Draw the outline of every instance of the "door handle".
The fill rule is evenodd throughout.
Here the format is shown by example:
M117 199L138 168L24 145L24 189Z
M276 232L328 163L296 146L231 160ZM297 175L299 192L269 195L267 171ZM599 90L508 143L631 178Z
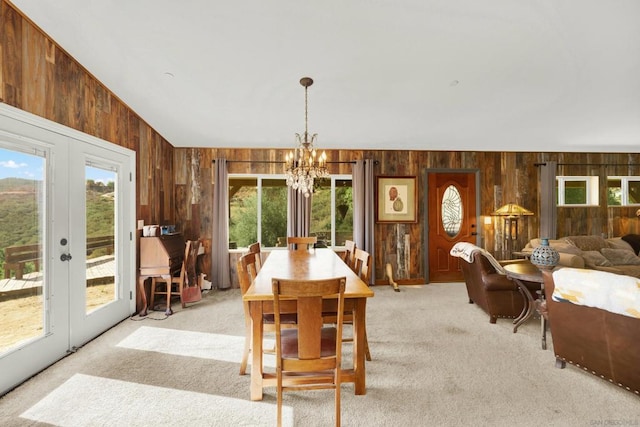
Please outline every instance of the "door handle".
M72 259L72 258L71 254L67 254L63 253L62 255L61 253L60 260L63 261L68 261Z
M475 236L479 234L476 232L471 232L471 235L474 236Z

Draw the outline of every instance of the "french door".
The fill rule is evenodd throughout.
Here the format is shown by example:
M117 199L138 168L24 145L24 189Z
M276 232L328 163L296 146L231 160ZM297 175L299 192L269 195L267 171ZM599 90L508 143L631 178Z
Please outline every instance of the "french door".
M131 151L6 106L0 106L0 216L10 220L0 225L0 247L3 251L3 274L0 283L0 346L0 395L27 378L74 350L134 312L135 246L133 235L135 219L135 153Z

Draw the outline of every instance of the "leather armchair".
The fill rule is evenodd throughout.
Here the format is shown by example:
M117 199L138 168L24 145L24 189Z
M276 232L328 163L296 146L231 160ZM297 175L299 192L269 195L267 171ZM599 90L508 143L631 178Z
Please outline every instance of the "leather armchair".
M476 252L471 263L460 258L460 265L464 276L470 304L475 303L489 314L490 323L496 323L497 318L516 318L524 309L524 297L518 289L517 285L504 274L498 272L486 256L480 252ZM534 296L540 291L540 283L523 282Z

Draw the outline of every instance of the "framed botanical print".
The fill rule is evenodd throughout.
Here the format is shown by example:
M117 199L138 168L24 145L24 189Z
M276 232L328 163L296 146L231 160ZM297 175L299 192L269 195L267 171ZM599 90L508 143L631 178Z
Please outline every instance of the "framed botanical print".
M417 189L415 176L377 176L376 201L376 221L380 223L417 223Z

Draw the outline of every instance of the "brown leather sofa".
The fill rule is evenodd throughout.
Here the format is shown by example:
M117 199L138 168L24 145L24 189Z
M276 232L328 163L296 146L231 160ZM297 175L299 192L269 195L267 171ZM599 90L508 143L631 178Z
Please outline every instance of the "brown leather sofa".
M464 276L470 304L475 303L489 314L490 323L496 323L497 318L516 318L524 309L524 297L515 283L503 274L499 273L486 256L478 252L474 254L473 262L469 263L460 257L460 266ZM540 283L523 282L534 296L540 289Z
M552 274L547 271L543 271L546 308L556 361L556 367L564 368L567 362L628 390L640 396L640 319L614 313L598 308L566 302L553 301L552 296L555 286Z

